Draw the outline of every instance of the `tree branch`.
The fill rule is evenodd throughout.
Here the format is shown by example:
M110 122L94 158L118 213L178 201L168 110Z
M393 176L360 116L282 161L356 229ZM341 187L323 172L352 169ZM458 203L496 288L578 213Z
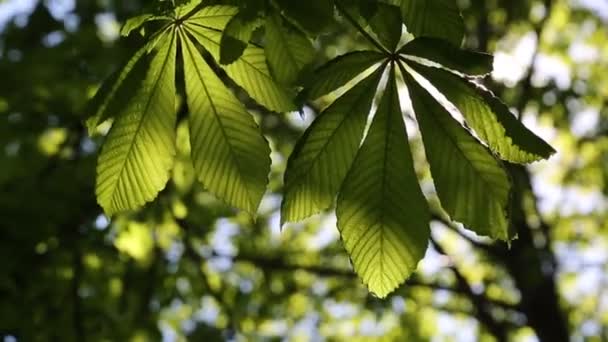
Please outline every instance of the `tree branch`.
M479 320L498 341L507 341L508 336L506 327L502 323L497 321L493 316L490 308L488 304L489 300L485 296L475 293L469 283L456 266L452 266L451 268L457 280L459 287L463 289L465 293L475 308L477 313L477 317ZM447 255L438 242L431 238L431 242L433 246L440 254Z
M492 256L497 257L504 257L505 255L504 249L492 244L488 244L478 241L463 233L461 229L452 222L448 221L440 215L436 213L432 213L431 219L440 223L450 230L458 234L461 238L465 240L474 247L483 251Z
M532 79L535 69L535 64L540 53L540 47L542 35L544 31L546 22L550 16L553 6L553 0L544 0L545 15L539 22L534 25L534 31L537 38L537 42L532 56L531 63L526 74L525 75L521 86L522 88L519 100L516 105L518 119L521 120L525 109L530 99L530 94L532 87Z

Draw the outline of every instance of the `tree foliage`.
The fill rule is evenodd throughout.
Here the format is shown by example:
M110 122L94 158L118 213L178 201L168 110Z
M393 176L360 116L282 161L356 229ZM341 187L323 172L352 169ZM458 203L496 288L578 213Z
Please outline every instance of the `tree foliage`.
M346 85L370 68L378 69L346 93L319 116L301 138L287 164L281 222L299 221L331 206L337 194L338 229L357 272L372 292L383 298L408 278L424 255L429 234L429 212L416 178L397 90L401 85L408 89L441 205L451 218L479 234L506 241L515 237L509 229L510 180L498 157L518 164L547 158L556 151L522 125L501 101L474 83L470 78L491 73L492 56L460 49L464 25L458 9L452 1L395 1L388 3L370 1L294 3L285 2L231 5L192 1L162 13L134 18L122 31L127 34L149 21L158 21L161 27L148 36L146 52L136 54L115 80L111 78L92 113L107 113L107 103L117 103L114 121L97 166L97 199L108 215L138 207L155 198L168 181L175 151L175 66L178 46L182 56L192 159L197 176L207 190L230 205L255 215L268 181L270 150L255 121L221 78L223 72L258 104L278 113L295 110L296 90L305 95L296 99L303 102ZM299 82L315 58L311 41L334 16L334 4L342 18L356 27L377 51L355 52L330 60L303 83ZM147 73L136 86L143 91L120 98L120 88L131 75L138 58L151 58ZM455 105L465 122L453 120L443 101L438 101L436 90ZM263 47L250 41L259 26L264 27ZM403 23L414 39L401 44ZM373 116L372 101L377 95L382 98ZM365 127L371 119L371 128L365 133ZM382 77L389 79L380 87Z
M253 340L369 340L592 341L608 339L606 298L608 146L607 141L606 17L592 1L555 0L439 1L345 0L322 1L240 0L78 1L0 0L0 234L0 337L8 341Z

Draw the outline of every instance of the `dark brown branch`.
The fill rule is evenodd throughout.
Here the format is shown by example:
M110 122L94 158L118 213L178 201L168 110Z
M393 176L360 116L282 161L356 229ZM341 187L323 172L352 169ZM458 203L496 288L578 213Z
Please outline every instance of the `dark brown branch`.
M485 296L475 293L469 283L456 266L452 266L451 268L457 280L459 287L463 289L469 299L475 308L479 320L498 341L507 341L508 337L506 326L494 318L491 312L491 308L488 300ZM433 246L440 254L447 255L443 249L435 240L431 238L431 242Z
M215 291L211 285L207 276L200 266L205 260L193 247L191 244L191 233L193 229L185 221L176 218L176 222L181 226L184 233L183 243L184 245L184 255L199 265L196 269L209 295L216 301L218 305L226 311L228 321L227 326L230 329L234 329L234 325L238 323L233 319L234 315L230 313L231 306L218 291ZM228 335L233 332L228 331Z
M516 105L517 114L519 119L521 120L525 109L530 99L530 95L532 88L532 77L535 70L535 66L540 50L541 39L545 28L545 25L551 14L553 6L553 0L544 0L545 15L539 22L534 25L534 31L537 38L537 42L533 52L530 66L521 83L521 90L519 100Z
M86 341L86 336L83 319L84 315L81 298L79 293L80 285L82 281L83 273L82 255L77 241L74 244L72 254L72 259L73 275L71 283L72 311L72 318L75 336L77 341Z
M463 233L462 230L453 223L444 218L440 214L432 213L432 220L437 221L450 230L458 234L460 238L465 240L471 245L476 248L485 252L489 255L495 257L504 257L505 255L504 249L501 248L494 244L489 244L478 241Z

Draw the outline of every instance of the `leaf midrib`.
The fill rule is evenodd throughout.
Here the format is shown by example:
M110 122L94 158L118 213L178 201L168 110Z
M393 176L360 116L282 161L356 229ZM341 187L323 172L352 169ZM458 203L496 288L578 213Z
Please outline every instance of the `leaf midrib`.
M486 138L490 143L490 140L494 140L493 144L497 145L497 150L502 148L506 143L506 152L495 151L506 160L512 159L511 156L513 153L523 155L525 159L529 162L537 161L543 159L541 152L529 152L521 148L515 141L514 131L508 132L506 122L501 118L501 114L496 110L492 106L489 102L484 99L484 96L488 96L493 100L500 101L500 99L496 98L491 92L471 83L467 82L463 86L468 88L471 92L470 98L474 101L477 107L486 107L488 112L492 113L493 120L492 125L496 124L501 135L511 140L510 144L506 139L502 139L492 134L486 134ZM509 153L510 147L514 149L514 152ZM495 128L491 128L494 134L496 130Z
M213 19L217 18L228 17L232 18L237 14L218 14L216 15L194 15L191 17L187 19L192 21L196 20ZM197 14L200 14L200 10L199 13Z
M289 40L287 39L285 33L287 33L280 28L282 28L281 24L277 18L273 18L270 20L273 20L276 27L276 30L278 34L283 42L283 44L289 47L285 49L286 53L289 55L291 63L289 64L292 64L293 68L297 70L299 67L295 54L292 53L291 49L291 45L289 44Z
M485 176L484 178L484 173L479 171L465 153L454 137L450 133L437 117L433 111L427 109L427 112L431 112L433 115L426 115L429 117L437 124L444 133L444 134L452 143L475 174L478 174L480 179L482 179L485 186L493 194L492 198L493 197L497 199L501 197L500 194L496 193L495 187L491 184ZM429 103L423 98L423 100L425 107L430 108ZM501 206L504 211L504 202ZM448 112L449 118L447 119L451 119L451 116ZM420 88L425 91L421 85ZM426 94L430 97L433 95ZM439 103L439 107L440 105L443 110L443 108Z
M235 61L240 61L249 66L264 77L264 78L269 79L273 81L271 77L266 73L265 72L249 62L249 61L243 56ZM220 43L216 42L207 36L202 33L189 29L189 33L200 36L204 37L206 40L220 47ZM188 23L188 25L198 26L203 28L213 30L211 31L221 32L221 31L214 29L212 29L196 23Z
M170 27L170 25L166 25L150 37L149 41L140 48L136 52L127 62L126 67L122 71L118 73L117 82L115 82L106 96L105 100L102 101L98 109L92 117L98 116L103 119L104 114L113 100L114 96L128 78L130 73L145 55L145 51L151 48L154 48L158 42L155 36L160 36L166 32Z
M318 152L314 154L314 158L312 158L312 162L310 166L299 174L306 174L310 175L310 171L319 163L319 156L325 152L330 144L330 143L334 138L342 126L347 122L351 115L346 114L340 122L338 126L332 132L326 143L324 143L322 147ZM365 95L365 92L361 92L363 93L352 103L354 103L349 109L356 108L363 99ZM295 183L295 187L301 186L304 181L303 180ZM375 82L369 84L376 84ZM361 81L365 83L365 80Z
M388 158L387 158L391 145L390 129L391 117L391 104L388 107L388 113L386 114L385 139L383 154L383 163L381 187L382 198L386 198L387 191L386 187L387 181L387 168ZM379 218L381 228L380 241L380 249L382 257L380 263L380 272L382 280L383 285L385 280L384 267L384 256L385 258L384 247L385 231L387 228L384 223L386 214L385 211L386 206L384 204L381 208ZM391 96L390 102L392 100L392 94L384 94L384 96ZM392 87L390 83L387 87L391 87L385 91L392 90ZM393 81L391 76L389 82Z
M157 77L151 90L150 95L142 112L142 117L138 124L132 139L129 145L127 153L122 163L120 170L118 174L118 182L120 183L123 177L122 176L126 168L127 161L129 160L133 151L138 134L139 135L144 122L149 114L148 111L153 100L155 96L152 96L156 91L160 83L160 81L163 76L166 67L169 60L171 56L171 52L168 52L158 73ZM114 197L117 189L118 189L118 184L114 188L111 195L112 201L114 201ZM169 42L171 50L173 45L175 36L172 34L170 44Z
M107 109L114 96L118 90L124 83L128 76L128 75L134 67L141 59L144 56L147 45L145 45L138 50L137 50L135 54L132 59L127 62L127 68L124 69L123 72L120 72L116 83L112 87L106 98L99 107L99 109L95 112L94 116L102 116Z
M230 151L230 156L233 162L237 167L239 171L239 178L241 182L248 183L243 180L241 175L243 174L242 166L239 162L235 155L234 149L230 142L224 126L222 122L219 117L218 111L212 97L209 92L208 87L205 81L197 64L192 61L193 66L195 69L200 80L204 90L209 100L210 105L214 114L214 117L220 127L220 129L224 138L228 143L226 144ZM191 49L193 42L186 37L183 37L184 34L182 34L182 39L189 41L185 44L188 51L189 56L193 59L194 54ZM246 193L247 191L249 204L252 209L255 205L251 196L248 186L244 186Z

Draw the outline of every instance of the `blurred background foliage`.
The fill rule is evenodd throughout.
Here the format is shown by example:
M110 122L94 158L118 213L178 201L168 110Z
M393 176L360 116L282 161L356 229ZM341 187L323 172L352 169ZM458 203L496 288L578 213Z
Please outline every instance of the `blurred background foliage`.
M221 204L194 181L186 129L182 121L178 133L179 156L172 180L156 201L141 211L117 216L110 221L96 204L94 191L95 161L103 136L90 138L83 127L84 105L104 79L142 43L136 35L119 40L119 28L126 19L141 12L151 2L106 0L0 0L0 281L0 335L7 341L287 340L300 341L339 340L464 341L595 341L608 340L608 100L608 3L600 0L459 0L467 26L467 47L496 54L495 73L484 82L518 114L527 126L551 143L560 152L548 161L509 169L517 188L513 197L513 223L520 237L509 246L481 239L438 218L432 223L433 239L415 277L384 301L372 298L352 271L347 256L340 243L333 214L329 213L280 229L278 217L282 176L287 158L297 138L327 101L308 105L303 112L278 115L254 111L273 147L271 184L255 220ZM317 40L319 62L361 46L363 39L339 21L333 31ZM436 203L428 173L423 166L419 174L430 201ZM412 123L411 138L419 163L423 162L422 145Z

